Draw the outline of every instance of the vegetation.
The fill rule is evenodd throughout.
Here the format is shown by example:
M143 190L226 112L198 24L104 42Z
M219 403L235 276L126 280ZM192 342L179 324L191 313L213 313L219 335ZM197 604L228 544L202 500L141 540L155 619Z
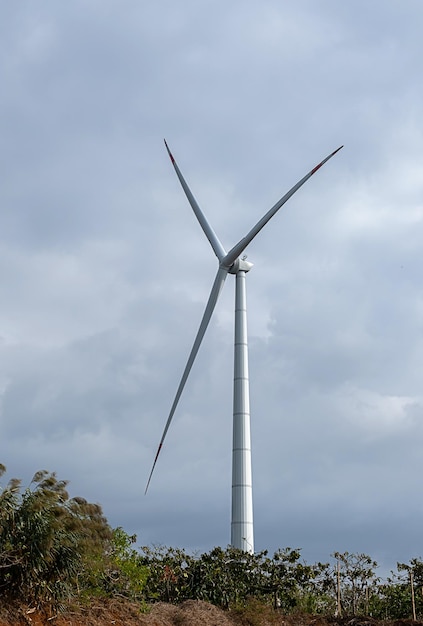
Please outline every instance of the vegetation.
M3 596L20 599L34 603L50 602L56 604L71 596L76 591L96 583L103 567L103 559L109 548L112 534L99 506L88 503L84 498L70 498L66 490L67 483L57 479L54 473L39 471L34 476L29 487L21 491L21 480L11 479L0 495L0 588ZM1 475L5 472L5 466L0 466Z
M41 471L36 473L28 487L23 489L20 480L12 479L0 491L0 592L4 598L37 606L49 606L58 610L71 602L79 604L93 598L121 598L143 605L160 602L179 604L187 600L201 600L234 613L241 611L247 623L259 623L259 616L274 610L287 614L295 612L343 617L365 615L380 619L423 618L423 560L415 558L408 563L397 563L397 570L384 582L377 575L377 563L367 555L334 552L331 563L306 564L301 558L301 550L288 548L279 550L271 556L266 551L250 554L231 548L217 548L200 555L190 555L181 549L145 546L136 550L136 536L130 536L121 528L111 529L99 506L79 497L69 498L66 481L59 480L53 472ZM0 477L6 469L0 464Z

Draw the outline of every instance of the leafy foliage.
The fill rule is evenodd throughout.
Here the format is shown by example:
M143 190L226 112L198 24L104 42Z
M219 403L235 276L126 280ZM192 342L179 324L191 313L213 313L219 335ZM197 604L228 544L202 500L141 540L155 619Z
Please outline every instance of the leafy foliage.
M414 611L417 620L423 620L423 563L421 559L413 558L409 564L401 563L397 563L397 572L392 572L386 583L379 586L378 593L373 599L374 606L373 611L374 615L383 619L394 619L409 618L413 617Z
M383 619L396 619L412 617L409 568L413 567L417 615L420 619L423 615L423 562L414 558L408 567L398 563L398 573L382 584L376 573L377 563L367 555L335 552L332 556L335 561L332 565L328 563L307 564L302 561L300 549L286 548L276 552L270 558L266 551L252 555L230 547L225 550L217 548L196 557L190 556L180 549L161 547L142 547L141 560L149 572L143 591L146 600L179 603L189 599L203 600L224 608L240 612L249 623L256 621L272 607L284 613L303 612L316 615L333 615L337 613L338 593L341 601L341 616L367 615Z
M333 562L310 565L301 560L301 550L289 548L277 550L271 558L267 551L251 554L229 547L225 549L217 547L201 555L190 555L180 548L150 547L135 548L136 536L127 534L121 527L111 529L99 506L79 497L69 498L67 482L57 479L56 474L42 470L35 474L29 486L23 490L20 479L11 479L0 492L0 591L4 598L58 608L76 597L79 602L95 597L119 597L140 603L163 602L180 603L186 600L201 600L232 611L248 624L271 623L278 612L289 613L299 612L344 617L364 614L383 619L423 618L423 563L421 559L412 559L408 564L400 563L388 579L382 582L376 573L378 564L368 555L336 552L332 555ZM0 478L7 469L0 464Z
M365 554L356 554L335 552L332 556L336 559L339 569L340 595L342 612L348 615L369 614L369 589L373 589L378 581L375 572L378 564Z
M0 588L3 595L36 603L47 602L55 604L70 596L83 585L88 585L92 576L101 568L102 558L111 539L111 531L99 505L89 503L83 498L69 498L66 481L58 480L55 474L43 470L35 474L29 487L21 491L21 480L11 479L0 495ZM2 475L6 467L1 466Z
M132 546L136 541L136 535L129 535L120 527L113 530L112 537L112 546L109 558L108 566L104 572L103 589L110 595L118 595L133 600L143 600L143 591L148 575L148 568L142 562L140 555Z
M149 573L144 590L148 601L181 602L187 599L194 599L206 601L226 609L244 607L254 598L266 604L289 611L295 608L301 608L301 601L310 592L312 585L311 581L320 573L321 566L309 566L300 561L300 550L285 549L277 551L271 559L266 551L252 554L230 547L225 550L216 548L195 558L186 554L183 550L163 547L155 548L143 547L143 562L148 568Z

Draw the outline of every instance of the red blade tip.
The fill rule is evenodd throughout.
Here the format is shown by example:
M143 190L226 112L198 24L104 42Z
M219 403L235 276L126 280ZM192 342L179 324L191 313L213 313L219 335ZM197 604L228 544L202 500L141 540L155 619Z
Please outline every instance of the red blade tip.
M164 142L168 153L171 160L172 164L175 164L175 160L171 152L165 139L164 138Z
M343 146L342 144L340 147L333 152L321 162L314 168L311 171L311 175L312 175L318 170L331 158L344 147Z

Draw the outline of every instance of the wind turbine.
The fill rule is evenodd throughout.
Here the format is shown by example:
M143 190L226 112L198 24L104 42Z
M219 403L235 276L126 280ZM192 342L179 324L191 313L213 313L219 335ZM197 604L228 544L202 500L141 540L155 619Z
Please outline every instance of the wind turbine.
M235 314L234 367L233 413L232 488L231 545L246 552L254 553L252 486L249 390L246 291L246 275L252 266L242 254L248 245L276 213L307 180L340 150L343 146L331 153L301 179L272 207L240 241L227 252L198 205L165 141L166 149L185 194L218 260L218 269L198 331L168 416L147 483L145 494L148 489L156 463L185 385L228 273L236 275Z

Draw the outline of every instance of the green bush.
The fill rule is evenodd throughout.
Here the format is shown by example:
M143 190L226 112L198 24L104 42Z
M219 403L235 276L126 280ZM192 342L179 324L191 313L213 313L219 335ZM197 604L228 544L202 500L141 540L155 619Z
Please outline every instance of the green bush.
M141 556L132 546L136 541L136 535L129 535L120 527L113 530L112 537L112 544L107 571L105 572L103 586L109 595L117 595L125 597L134 601L144 599L143 592L149 572L148 568L143 564Z

